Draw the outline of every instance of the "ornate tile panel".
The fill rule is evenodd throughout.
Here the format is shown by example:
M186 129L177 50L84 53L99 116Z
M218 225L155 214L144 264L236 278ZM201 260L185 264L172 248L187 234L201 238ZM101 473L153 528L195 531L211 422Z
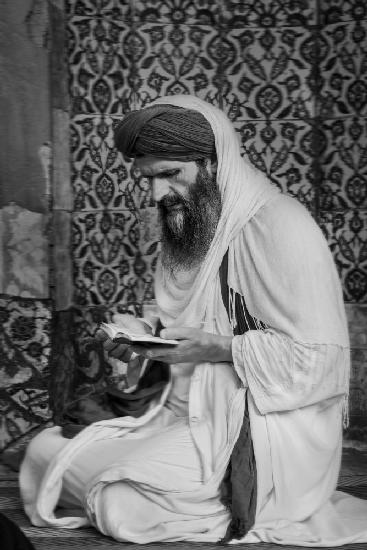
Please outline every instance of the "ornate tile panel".
M252 164L263 172L284 191L296 197L312 211L315 191L315 173L313 169L313 130L310 123L300 120L294 120L285 122L252 120L245 121L235 120L234 125L241 137L242 150Z
M316 12L315 8L316 4L316 0L306 1L302 0L289 2L281 2L277 0L269 0L265 1L253 0L223 0L219 3L222 15L229 28L251 26L256 27L273 28L281 26L296 26L301 25L305 27L315 24Z
M221 47L225 71L222 91L224 102L224 109L232 120L251 118L269 119L310 118L314 116L314 93L316 86L313 70L316 46L315 37L310 31L300 27L277 29L253 29L247 28L230 29L223 39Z
M38 426L47 423L51 417L51 412L48 400L48 387L50 344L50 321L51 315L50 304L36 300L8 298L2 297L0 301L0 397L0 449L8 448L22 438L26 434Z
M42 372L48 367L48 363L50 352L50 334L51 306L48 302L30 299L2 297L0 301L1 331L2 330L25 358L25 362L31 364L37 371ZM6 385L4 380L1 382Z
M131 101L132 85L131 78L134 53L131 49L131 29L128 23L115 19L95 17L73 17L68 24L69 35L68 40L69 72L70 79L69 88L72 115L98 113L123 114L131 108Z
M104 212L75 214L73 220L73 239L75 303L80 306L119 303L124 305L141 303L146 300L151 298L151 282L158 243L150 242L141 250L139 245L140 241L140 231L139 220L131 213L127 211L114 212L109 210Z
M111 17L115 19L131 19L131 8L132 0L65 0L67 16L84 16L97 18L100 17Z
M320 64L321 81L320 102L320 115L325 118L348 115L367 116L367 20L355 22L328 25L323 31L323 35L328 44L327 53L322 58Z
M367 19L367 5L365 0L321 0L320 4L321 12L321 22L324 26L326 24L337 23L342 21L359 20Z
M352 302L367 303L367 210L341 210L336 212L321 211L319 223L327 239L332 252L342 281L344 292L344 297L347 302Z
M105 211L104 212L75 214L73 218L73 241L75 300L76 305L95 305L114 302L120 300L128 288L128 279L133 276L132 263L137 253L137 247L139 240L139 230L136 218L128 211L115 212Z
M220 6L220 0L188 0L133 0L134 17L141 22L160 23L180 25L204 25L213 26L217 23L219 14L218 3Z
M74 390L78 395L97 387L104 382L106 378L112 374L112 369L109 364L105 359L102 346L93 338L100 323L109 320L108 311L104 305L103 307L87 308L79 308L77 307L73 309L74 319L74 348L76 352L75 363L75 379Z
M320 191L321 208L327 210L342 208L367 208L367 118L348 117L334 120L324 120L323 125L325 140L327 145L322 157L323 178Z
M215 104L219 104L219 84L217 72L218 68L218 57L220 53L220 45L218 32L212 27L200 25L195 26L181 25L159 25L151 23L138 26L135 34L136 46L136 97L135 108L140 108L160 96L180 94L193 94L205 100Z
M91 116L81 115L74 118L71 125L71 147L73 168L72 175L75 211L90 211L104 209L117 210L126 209L132 211L149 206L152 200L150 187L145 179L136 177L132 172L131 163L126 162L113 145L113 127L119 119L106 116Z

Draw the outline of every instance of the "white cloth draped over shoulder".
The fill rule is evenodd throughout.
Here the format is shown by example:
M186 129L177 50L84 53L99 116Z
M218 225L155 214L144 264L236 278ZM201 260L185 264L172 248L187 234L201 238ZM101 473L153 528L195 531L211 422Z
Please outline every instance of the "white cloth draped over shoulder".
M160 316L164 325L195 327L217 334L229 335L233 332L221 298L219 270L225 252L229 249L228 286L244 297L250 314L267 325L266 330L250 331L233 339L233 364L198 363L191 379L189 402L190 429L201 461L203 486L209 487L219 483L240 429L247 391L258 478L258 497L255 526L241 542L271 541L281 544L320 546L367 541L367 502L334 492L340 465L342 438L342 420L349 379L349 342L340 283L328 246L320 230L305 209L293 199L283 195L241 157L238 136L223 112L190 95L160 98L156 103L167 103L198 110L207 118L214 132L218 159L217 180L222 198L222 214L207 256L198 270L171 277L158 262L155 287ZM79 449L94 440L120 437L159 414L168 390L147 414L138 419L122 418L95 423L76 436L52 461L39 488L35 491L31 480L23 474L22 491L26 511L35 525L56 525L71 528L87 524L88 518L71 517L55 518L54 511L61 489L62 475ZM85 497L90 518L97 512L94 503L101 475Z

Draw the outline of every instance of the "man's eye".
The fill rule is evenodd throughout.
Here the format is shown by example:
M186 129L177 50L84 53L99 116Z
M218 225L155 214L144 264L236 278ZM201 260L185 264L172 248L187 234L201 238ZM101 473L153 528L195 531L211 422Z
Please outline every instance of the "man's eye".
M173 170L165 173L166 177L173 177L179 174L179 170Z

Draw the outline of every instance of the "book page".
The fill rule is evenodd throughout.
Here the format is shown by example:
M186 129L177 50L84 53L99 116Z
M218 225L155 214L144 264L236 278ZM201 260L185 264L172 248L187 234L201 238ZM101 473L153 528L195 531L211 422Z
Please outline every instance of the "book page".
M124 326L119 321L119 324L113 323L101 323L100 328L104 330L112 340L129 344L133 343L150 345L154 344L167 345L174 345L178 343L178 341L165 339L155 336L150 332L138 332L138 326L134 324L132 331L130 327Z

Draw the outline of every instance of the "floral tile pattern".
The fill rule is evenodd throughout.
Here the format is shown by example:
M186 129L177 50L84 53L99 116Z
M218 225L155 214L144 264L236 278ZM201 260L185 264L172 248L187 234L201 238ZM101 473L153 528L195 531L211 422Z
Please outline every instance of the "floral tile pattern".
M346 21L355 21L367 19L367 6L364 0L321 0L321 23L324 25Z
M131 19L131 10L132 0L65 0L65 6L68 17L75 16L102 17L112 17L115 19Z
M78 395L87 391L91 391L91 387L95 389L106 381L112 374L112 367L105 359L102 346L97 341L94 337L97 329L101 322L105 322L110 320L109 314L110 310L104 306L91 308L79 308L77 307L73 309L73 328L76 343L75 350L74 381L74 395Z
M50 351L50 326L51 314L50 303L38 300L4 297L0 297L0 304L1 329L24 356L26 363L31 364L34 368L40 372L44 372L47 368ZM6 385L6 380L1 381Z
M237 120L233 123L241 138L243 154L248 158L250 162L263 172L277 185L284 191L296 197L312 211L315 195L315 174L313 169L314 147L314 139L313 126L307 121L301 120L279 121L271 120L267 121L255 120L242 121Z
M131 163L125 162L122 157L113 146L113 128L119 119L106 116L92 116L80 115L75 117L71 125L71 147L73 167L72 176L72 181L74 196L74 211L97 211L102 209L117 210L126 209L132 211L149 206L151 202L151 192L146 180L136 177L132 172Z
M114 19L95 17L73 17L70 21L68 27L69 32L68 45L70 80L69 85L73 116L81 113L90 114L101 113L122 114L131 109L131 91L134 87L131 78L133 78L132 63L134 58L131 28L127 23Z
M219 34L213 27L205 26L172 25L152 24L137 25L135 36L135 45L136 51L135 66L138 76L137 83L135 108L139 108L163 95L194 94L209 102L218 104L219 100L218 63L218 56L220 44Z
M140 229L138 221L132 212L126 211L116 212L82 213L74 215L74 226L73 235L75 303L80 306L118 303L125 304L133 304L140 303L151 294L151 283L153 266L157 250L157 243L152 243L144 248L144 256L139 246L140 238Z
M314 116L314 92L313 67L315 63L315 39L312 33L299 27L280 29L230 29L223 40L221 46L225 67L223 91L224 109L231 120L251 118L269 119L278 118L310 118Z
M363 210L342 210L337 212L321 211L320 216L320 225L328 241L330 247L343 284L345 300L349 302L361 302L366 301L367 295L367 211Z
M346 23L329 25L324 29L323 36L327 44L320 60L320 72L322 76L320 98L320 115L325 118L348 115L367 116L367 81L366 77L367 57L367 15L366 20Z
M321 185L320 205L322 209L327 210L342 208L367 208L367 120L360 117L348 117L348 118L324 121L323 126L327 147L322 156L323 179Z
M134 0L133 5L133 16L141 22L162 23L173 23L176 25L208 25L213 26L218 22L220 2L213 0L179 0Z
M221 14L229 28L238 27L242 28L247 26L262 27L271 29L276 27L285 26L301 26L305 27L315 24L316 20L316 0L308 1L299 0L290 2L280 2L277 0L269 0L265 2L260 2L257 0L224 0L219 3Z
M0 301L1 328L0 333L0 407L1 411L0 432L0 450L8 448L25 434L41 424L47 423L52 415L48 400L48 383L49 373L48 366L50 354L50 324L51 312L49 303L31 299L6 298L2 297Z

